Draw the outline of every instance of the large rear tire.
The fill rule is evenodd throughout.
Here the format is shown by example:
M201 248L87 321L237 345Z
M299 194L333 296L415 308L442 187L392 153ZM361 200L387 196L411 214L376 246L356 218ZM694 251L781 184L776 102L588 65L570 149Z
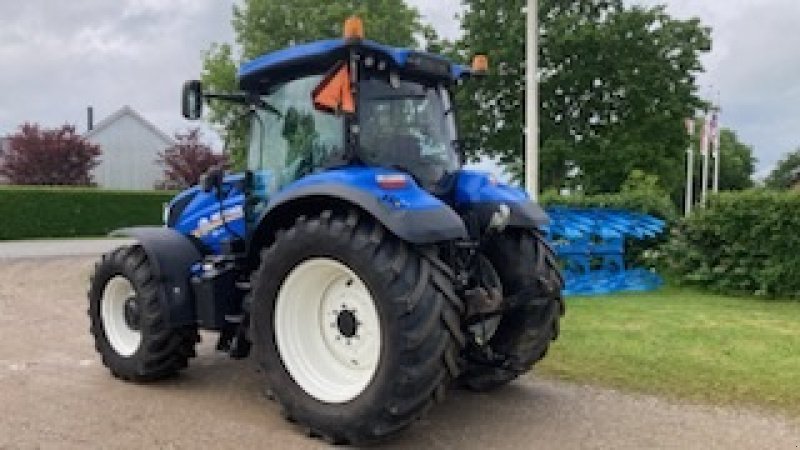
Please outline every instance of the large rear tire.
M558 337L560 316L564 314L564 304L561 295L563 280L558 270L554 253L537 231L519 229L509 229L505 233L495 236L484 246L483 251L497 271L503 286L505 299L513 307L504 313L497 330L488 343L492 351L503 359L502 364L490 365L470 362L459 381L470 390L487 391L503 386L531 369L533 365L546 355L550 342Z
M269 389L288 419L304 426L309 434L334 443L362 444L382 439L406 427L423 414L435 400L443 397L448 381L458 376L460 368L458 358L464 343L459 316L464 307L455 294L448 278L417 249L392 235L374 220L354 212L338 214L326 211L317 216L298 218L292 227L279 233L271 246L263 251L260 268L254 273L251 311L252 333L256 355L266 374Z
M94 337L96 350L100 353L104 365L118 378L133 381L152 381L168 377L187 367L189 358L195 356L195 344L199 339L196 327L169 328L166 312L159 298L158 282L155 278L149 261L143 247L135 246L121 247L107 254L96 264L92 275L88 294L89 304L90 331Z

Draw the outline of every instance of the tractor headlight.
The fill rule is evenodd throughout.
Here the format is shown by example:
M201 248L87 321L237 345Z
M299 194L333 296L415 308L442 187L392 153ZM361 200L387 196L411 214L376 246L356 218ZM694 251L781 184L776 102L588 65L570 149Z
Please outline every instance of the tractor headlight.
M510 222L511 215L511 211L509 206L503 203L499 205L496 211L492 214L488 228L500 232L502 232Z

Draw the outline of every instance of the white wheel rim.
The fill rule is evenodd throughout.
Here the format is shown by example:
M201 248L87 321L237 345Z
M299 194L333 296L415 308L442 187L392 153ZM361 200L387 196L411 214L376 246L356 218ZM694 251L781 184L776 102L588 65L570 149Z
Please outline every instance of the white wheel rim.
M122 276L114 276L105 286L101 302L101 315L104 331L109 343L116 353L124 357L132 356L138 349L142 338L141 331L132 329L125 317L126 302L136 296L135 289L129 280Z
M327 258L315 258L304 261L293 269L284 281L277 296L274 319L275 338L279 354L290 376L306 393L320 401L328 403L343 403L353 400L365 390L372 380L377 368L381 351L381 333L380 322L373 298L363 281L350 269L340 262Z

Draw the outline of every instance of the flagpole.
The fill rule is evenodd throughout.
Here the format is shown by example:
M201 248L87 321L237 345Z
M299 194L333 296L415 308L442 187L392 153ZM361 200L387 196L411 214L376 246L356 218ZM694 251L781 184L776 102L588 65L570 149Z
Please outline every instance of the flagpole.
M689 144L687 150L687 164L686 187L685 210L685 216L688 217L691 215L693 203L693 182L694 160L693 142L694 128L694 119L686 119L686 123L687 133L689 137Z
M721 129L719 121L719 107L716 107L715 113L716 117L715 125L714 142L713 146L714 150L713 157L714 155L714 166L713 189L714 194L719 192L720 163L721 157L720 141L721 143Z
M703 135L701 141L701 151L703 158L702 173L701 180L702 178L701 195L701 206L705 209L707 201L709 178L708 180L709 172L709 149L710 131L709 116L706 112L703 128Z
M714 151L714 168L713 187L712 189L714 193L718 193L719 191L720 162L720 151L718 146L719 144L715 142Z
M525 159L524 163L525 177L525 187L531 198L536 199L539 193L539 159L538 136L538 90L537 81L538 33L537 0L527 0L526 27L526 89L525 112Z

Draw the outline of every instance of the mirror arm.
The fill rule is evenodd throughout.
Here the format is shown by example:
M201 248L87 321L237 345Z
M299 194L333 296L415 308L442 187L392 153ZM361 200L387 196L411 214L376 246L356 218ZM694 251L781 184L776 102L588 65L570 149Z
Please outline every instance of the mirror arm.
M223 100L228 101L239 103L247 103L248 98L247 94L243 93L203 93L203 97L208 100L213 99Z
M254 106L258 108L263 109L279 117L282 117L282 113L277 109L263 100L257 95L251 93L242 92L238 93L204 93L203 97L208 100L216 99L217 100L222 100L247 105Z

